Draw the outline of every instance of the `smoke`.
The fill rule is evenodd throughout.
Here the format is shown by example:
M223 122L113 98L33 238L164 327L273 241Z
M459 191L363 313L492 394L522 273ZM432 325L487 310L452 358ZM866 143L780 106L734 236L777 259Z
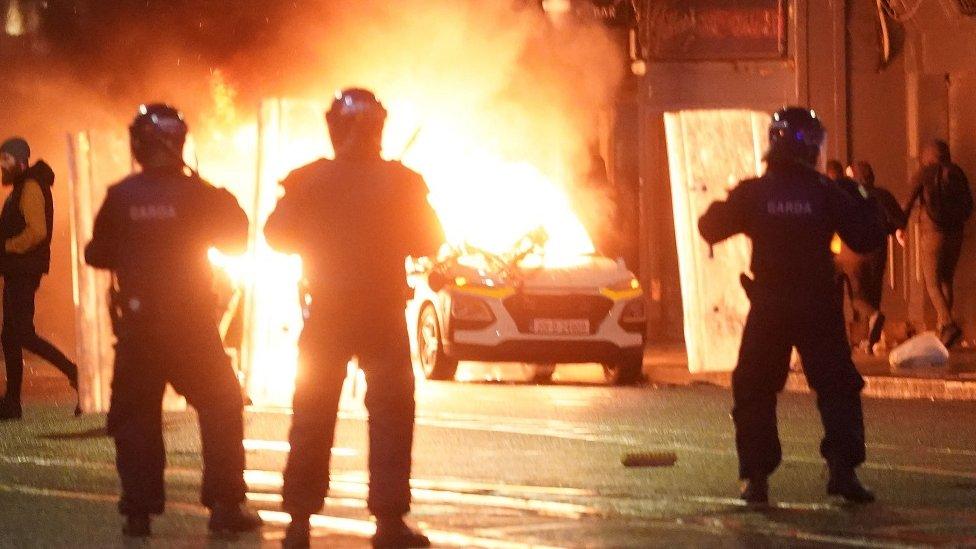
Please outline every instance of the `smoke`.
M585 186L592 165L590 152L623 71L621 54L613 36L596 22L552 21L534 5L518 7L510 0L360 0L289 2L240 1L235 3L126 1L90 4L89 12L62 22L35 48L50 51L42 65L32 58L8 61L0 86L0 133L26 135L36 151L53 163L58 173L55 262L47 293L58 298L39 308L39 316L71 318L44 310L70 310L70 263L68 231L65 134L82 130L122 134L140 102L167 101L185 111L202 165L231 150L241 158L221 158L217 165L236 165L239 169L212 177L217 185L230 185L254 166L255 126L259 100L276 96L299 97L328 103L334 90L349 86L372 87L390 112L384 155L397 158L412 134L422 129L403 162L426 175L442 214L453 210L455 219L475 225L545 214L545 204L574 196L580 213L605 222L608 202L602 189ZM570 192L561 196L532 189L532 183L544 180ZM525 227L515 227L497 236L499 246ZM68 322L55 328L67 339L72 330Z
M553 236L579 239L565 217L567 196L577 197L581 213L606 224L608 204L603 188L586 187L587 175L593 170L591 154L601 116L612 103L616 86L622 76L620 52L607 31L597 23L566 20L554 25L539 9L515 9L506 1L423 0L393 3L377 1L352 2L332 14L326 26L303 35L295 34L269 52L256 66L279 64L286 51L297 51L301 61L281 88L287 93L329 102L332 91L352 85L373 89L390 112L384 144L385 156L397 159L412 135L421 130L402 160L425 176L432 189L432 199L448 229L449 237L472 237L490 248L501 249L532 228L534 216ZM545 181L571 192L554 194ZM574 248L573 242L564 242L566 250Z

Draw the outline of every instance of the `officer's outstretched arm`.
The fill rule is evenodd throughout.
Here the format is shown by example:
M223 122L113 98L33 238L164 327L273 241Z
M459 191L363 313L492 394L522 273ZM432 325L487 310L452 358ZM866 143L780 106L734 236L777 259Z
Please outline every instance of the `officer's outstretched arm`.
M85 248L85 262L95 268L114 269L116 265L115 259L119 240L119 220L116 203L111 188L95 218L92 238Z
M232 194L224 188L215 190L214 210L217 214L213 225L216 230L213 245L223 252L230 254L243 254L247 249L249 222L246 214Z
M747 214L745 210L743 192L739 187L730 192L727 200L712 203L699 220L698 225L699 231L704 240L710 244L715 244L737 234L745 232L747 228Z
M881 212L874 201L856 199L835 187L829 187L828 192L828 199L835 229L845 244L853 251L861 254L870 253L883 245L887 236Z

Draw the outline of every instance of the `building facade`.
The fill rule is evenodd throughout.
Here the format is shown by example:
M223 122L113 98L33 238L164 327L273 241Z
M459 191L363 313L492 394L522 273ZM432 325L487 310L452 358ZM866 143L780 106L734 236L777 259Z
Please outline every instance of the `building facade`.
M976 109L967 108L976 96L976 10L969 0L728 0L646 1L636 33L645 70L638 92L640 169L641 273L648 291L652 341L681 341L686 333L679 251L680 235L676 237L675 192L686 192L675 186L673 135L668 136L667 116L684 111L746 110L766 114L786 104L808 105L817 110L829 130L825 156L846 163L864 159L873 165L880 185L890 189L901 202L908 200L910 175L917 167L920 148L935 137L949 141L956 160L972 177L976 175ZM893 243L884 299L892 339L903 337L907 327L933 327L917 260L915 231L910 229L907 248ZM972 230L969 226L956 282L957 312L969 339L976 336L976 295L966 289L976 287L976 260L972 256Z

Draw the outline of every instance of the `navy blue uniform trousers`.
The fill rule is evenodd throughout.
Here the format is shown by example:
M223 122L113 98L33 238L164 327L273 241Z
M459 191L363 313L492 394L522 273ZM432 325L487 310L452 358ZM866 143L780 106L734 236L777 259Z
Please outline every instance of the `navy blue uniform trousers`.
M411 455L415 409L414 380L407 337L401 309L394 309L395 314L377 315L382 318L360 320L348 317L356 307L350 307L344 312L320 315L328 321L307 323L300 339L300 360L293 405L293 416L289 439L291 448L284 473L283 499L284 509L291 514L313 514L321 509L329 488L329 462L334 439L340 396L350 357L357 355L366 379L365 403L369 416L369 486L368 507L374 516L400 516L409 512Z
M797 348L809 385L815 393L824 429L820 450L829 465L854 468L865 460L865 437L860 392L864 384L851 359L851 351L846 334L841 292L837 290L821 298L790 302L777 298L772 294L753 296L752 306L746 321L737 365L732 378L734 406L732 415L735 424L740 478L767 477L777 468L782 458L776 415L777 395L784 387L788 376L792 348Z
M243 401L241 391L228 356L224 352L216 326L209 323L184 323L151 322L141 326L123 324L118 330L108 429L116 444L116 461L122 487L119 509L122 514L157 514L163 512L165 451L162 426L162 402L166 385L170 384L197 411L202 445L203 471L201 502L208 507L220 504L234 505L245 501L243 430Z

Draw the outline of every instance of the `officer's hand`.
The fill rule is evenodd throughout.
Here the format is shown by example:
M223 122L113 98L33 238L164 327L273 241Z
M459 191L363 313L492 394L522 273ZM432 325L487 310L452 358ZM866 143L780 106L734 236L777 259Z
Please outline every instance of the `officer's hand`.
M903 248L906 244L906 241L904 231L901 229L897 229L895 235L897 241Z

